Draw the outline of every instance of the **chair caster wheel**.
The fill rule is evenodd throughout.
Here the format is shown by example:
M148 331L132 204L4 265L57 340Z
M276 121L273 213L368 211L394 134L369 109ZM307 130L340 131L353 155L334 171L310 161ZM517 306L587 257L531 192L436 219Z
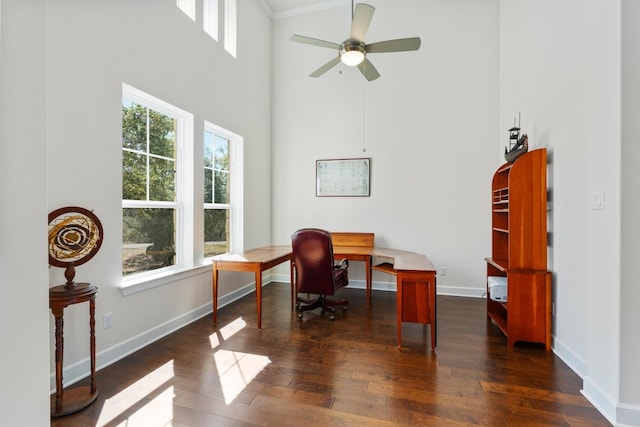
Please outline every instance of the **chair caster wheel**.
M304 313L300 312L297 314L298 319L302 320L303 314Z
M331 314L330 316L330 320L333 320L331 321L335 320L336 317L335 314Z

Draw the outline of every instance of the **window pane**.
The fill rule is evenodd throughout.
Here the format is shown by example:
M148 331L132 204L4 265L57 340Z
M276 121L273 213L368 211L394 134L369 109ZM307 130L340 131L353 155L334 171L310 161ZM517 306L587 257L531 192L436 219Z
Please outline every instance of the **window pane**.
M169 158L175 158L175 135L176 120L158 112L150 110L149 119L149 151L152 154Z
M213 170L205 168L204 175L204 203L213 203Z
M213 138L213 134L209 132L204 132L204 164L205 168L213 168L213 153L214 147Z
M215 147L214 168L224 170L229 170L229 140L223 138L215 134Z
M150 180L149 199L155 201L175 201L175 184L174 161L154 157L150 157L149 162L150 175L149 180Z
M216 170L214 175L215 177L215 198L214 203L226 204L230 203L229 180L229 173L225 171L220 171Z
M204 224L205 228L204 233L205 242L204 255L206 257L229 252L229 210L225 209L206 209L204 213Z
M226 204L230 203L229 190L230 192L229 171L230 164L229 159L229 151L230 141L215 134L214 139L214 171L214 203L219 203Z
M129 149L143 152L147 152L147 108L123 99L122 114L122 131L123 147Z
M147 178L146 173L146 155L134 153L127 151L123 151L123 163L122 167L123 179L123 199L128 200L146 200L146 182Z
M173 265L175 264L175 213L173 209L146 208L123 208L123 255L122 263L123 275L152 270Z

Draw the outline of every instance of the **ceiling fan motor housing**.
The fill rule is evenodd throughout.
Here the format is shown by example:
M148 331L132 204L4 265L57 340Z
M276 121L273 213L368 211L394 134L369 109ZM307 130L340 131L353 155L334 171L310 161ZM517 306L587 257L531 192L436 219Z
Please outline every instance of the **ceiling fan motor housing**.
M358 65L363 61L366 54L366 46L364 42L359 40L351 39L346 39L340 46L339 52L341 60L345 65L354 66Z

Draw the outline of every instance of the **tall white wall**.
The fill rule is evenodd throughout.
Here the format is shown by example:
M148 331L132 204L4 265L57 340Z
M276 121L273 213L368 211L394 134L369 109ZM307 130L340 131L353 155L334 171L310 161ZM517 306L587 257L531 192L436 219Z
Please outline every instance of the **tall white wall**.
M319 227L334 231L368 231L376 233L376 245L403 249L426 254L437 267L447 266L448 275L438 275L438 292L479 296L483 292L485 269L483 258L490 255L490 185L492 174L501 162L494 147L500 139L506 141L507 133L498 132L498 2L494 0L370 1L376 10L366 38L367 42L418 36L423 40L420 50L414 52L371 54L369 58L381 74L379 79L368 83L357 69L339 65L318 79L307 76L338 53L332 50L288 41L291 35L298 34L340 43L348 37L351 18L350 5L344 5L314 13L275 21L273 33L273 239L275 244L288 244L292 233L300 227ZM371 196L359 198L315 197L315 163L317 159L371 157ZM355 264L353 277L363 279L362 267ZM374 274L374 281L390 280Z
M503 0L500 5L500 121L502 129L510 126L514 112L521 111L523 130L528 133L534 146L546 147L549 151L549 185L552 199L550 214L551 267L554 274L554 351L583 377L585 395L611 420L615 419L621 378L626 374L621 372L620 299L621 191L620 66L620 1L602 0ZM605 195L605 210L593 210L592 199L598 192Z
M637 24L640 20L640 0L622 0L622 171L622 209L621 296L620 379L620 404L618 410L618 418L620 422L629 425L640 425L640 342L640 311L637 306L640 299L640 287L637 282L640 275L640 209L640 174L637 166L640 161L640 145L637 138L640 132L640 90L640 30Z
M245 248L270 244L270 192L271 22L257 1L238 1L238 29L237 60L224 50L222 41L215 42L202 30L202 10L198 10L195 23L176 7L176 0L121 2L107 2L96 0L52 0L47 2L46 38L48 153L48 211L73 204L93 210L102 222L105 236L101 249L91 261L77 268L76 281L91 282L99 287L96 303L98 368L149 341L211 310L211 268L204 268L190 277L128 296L121 291L121 102L123 81L193 114L195 127L194 153L202 153L203 122L207 120L244 137L245 183ZM70 381L88 373L88 307L79 304L65 309L65 378ZM223 295L252 280L242 275L230 275L224 281ZM64 283L63 269L51 268L49 280L51 286ZM113 327L102 329L102 316L112 312ZM203 182L202 159L194 175L195 182ZM202 229L202 214L198 213L196 228ZM202 203L202 196L198 195L195 203Z
M45 1L16 1L2 0L0 6L0 426L43 426L49 424L49 347L47 251L46 241L47 195L47 148L45 90Z

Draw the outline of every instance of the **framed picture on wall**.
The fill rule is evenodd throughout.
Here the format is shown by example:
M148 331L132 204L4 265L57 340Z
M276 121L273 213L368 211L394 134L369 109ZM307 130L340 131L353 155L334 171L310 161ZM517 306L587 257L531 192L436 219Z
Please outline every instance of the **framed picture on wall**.
M370 196L371 158L352 158L350 159L325 159L316 161L316 197L366 197Z

